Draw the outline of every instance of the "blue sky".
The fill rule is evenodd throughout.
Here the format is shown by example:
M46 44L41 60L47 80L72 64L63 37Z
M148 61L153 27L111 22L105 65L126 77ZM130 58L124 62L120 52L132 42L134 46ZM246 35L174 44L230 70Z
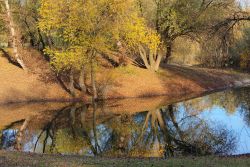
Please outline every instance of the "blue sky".
M250 6L250 0L238 0L241 4L245 6L245 5Z

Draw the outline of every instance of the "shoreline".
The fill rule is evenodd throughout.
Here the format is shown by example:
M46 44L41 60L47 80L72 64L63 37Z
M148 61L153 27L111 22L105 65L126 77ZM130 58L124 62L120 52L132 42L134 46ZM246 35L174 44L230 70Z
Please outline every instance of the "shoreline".
M242 155L238 156L204 156L200 157L186 156L167 158L168 159L160 158L142 158L138 157L130 158L122 157L124 158L118 158L96 157L91 157L75 155L69 155L47 154L27 153L11 151L4 151L0 150L0 166L16 166L18 163L18 166L23 167L29 166L32 167L42 166L47 167L62 167L60 166L70 167L74 166L75 167L112 166L121 166L119 167L128 166L138 166L138 167L142 166L149 167L154 166L158 167L165 166L202 166L221 167L226 166L230 167L239 166L248 166L250 163L249 154Z
M221 156L220 155L208 156L197 157L189 156L185 157L185 156L170 158L166 159L160 158L151 158L129 157L118 158L106 157L89 157L77 155L46 154L35 153L3 150L0 150L0 166L14 166L17 164L20 166L28 166L32 167L41 166L51 167L72 166L76 167L97 166L160 166L184 166L188 164L192 166L206 166L217 167L224 166L233 167L239 164L242 166L250 166L250 154L225 155ZM155 96L134 97L120 98L106 99L107 101L112 100L117 100L117 101L125 99L131 100L136 99L146 99L151 100L152 98L156 98L173 97L167 101L165 105L176 103L183 101L208 95L214 93L227 90L234 89L238 89L250 86L250 80L243 79L241 80L236 80L232 83L226 86L218 86L198 92L185 93L185 95L176 95L176 98L170 94L166 96L161 95ZM36 104L43 103L54 103L77 102L81 101L79 98L77 99L69 99L39 100L18 102L14 102L10 103L0 104L0 108L3 105L13 105L17 104L19 105L32 103Z
M173 101L171 100L174 99L178 98L178 100L173 100L174 102L172 103L177 103L183 101L189 100L194 98L198 98L204 96L214 93L222 91L224 91L232 89L237 89L241 88L248 87L250 86L250 80L247 82L242 82L241 84L237 83L238 84L232 84L227 86L214 88L198 92L190 92L183 94L175 94L177 95L169 94L164 94L139 96L132 96L128 97L124 96L123 97L119 97L111 98L113 97L107 98L103 98L99 99L98 98L96 102L105 101L117 100L132 99L145 99L154 98L165 97L169 98L169 101ZM42 103L66 103L83 102L83 100L81 100L81 97L76 97L78 98L69 98L65 99L61 98L55 99L40 99L13 101L1 103L0 101L0 106L15 104L24 104L37 103L35 104ZM91 103L90 99L86 104L90 104ZM182 96L181 98L178 96ZM171 97L171 98L168 97L172 96ZM192 95L187 95L190 94Z
M169 101L174 101L171 99L185 99L189 97L193 97L231 88L243 87L250 85L250 74L237 72L237 71L229 69L212 69L193 67L182 67L175 65L170 65L162 64L161 69L157 72L153 72L131 65L115 68L107 68L103 67L97 70L96 77L97 86L100 101L139 98L146 98L163 97ZM0 55L0 80L2 81L0 87L0 105L14 104L19 103L30 103L53 102L77 102L82 101L83 94L78 90L76 98L72 98L60 85L57 81L49 81L47 77L46 79L47 73L26 73L21 69L10 63L9 63L7 59ZM86 84L91 90L90 76L86 76ZM90 103L92 97L84 95L87 97L86 102Z

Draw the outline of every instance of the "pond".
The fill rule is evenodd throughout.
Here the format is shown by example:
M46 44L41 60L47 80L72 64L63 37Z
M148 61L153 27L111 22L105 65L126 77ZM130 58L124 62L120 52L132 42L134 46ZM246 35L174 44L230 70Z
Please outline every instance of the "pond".
M0 131L0 149L11 150L17 150L26 152L79 155L92 156L117 157L167 157L183 155L192 155L196 156L205 155L233 155L250 153L250 87L224 91L176 103L168 104L168 102L158 98L144 99L131 99L107 101L89 105L78 103L71 104L67 103L58 105L60 107L47 107L41 110L41 106L49 105L44 103L37 106L32 103L32 112L39 110L39 113L11 123ZM5 106L4 110L11 113L15 109L13 106L7 107ZM31 107L27 105L18 105L26 111Z

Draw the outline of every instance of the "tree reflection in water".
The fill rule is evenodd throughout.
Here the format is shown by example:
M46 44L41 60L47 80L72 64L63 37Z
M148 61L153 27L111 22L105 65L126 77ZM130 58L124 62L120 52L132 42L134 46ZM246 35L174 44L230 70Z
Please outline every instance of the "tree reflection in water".
M14 127L10 127L2 132L1 139L1 147L10 148L20 150L47 153L78 154L84 155L116 157L124 156L131 157L166 157L180 155L197 155L226 154L231 153L235 148L236 139L234 133L222 125L216 124L211 125L207 121L200 118L198 113L183 112L178 105L172 105L148 111L141 112L136 114L113 114L106 116L101 115L107 109L104 104L85 105L80 103L75 103L58 111L49 121L45 123L40 131L32 128L33 124L29 124L29 119L23 121L19 130L10 130ZM7 142L14 139L16 142Z

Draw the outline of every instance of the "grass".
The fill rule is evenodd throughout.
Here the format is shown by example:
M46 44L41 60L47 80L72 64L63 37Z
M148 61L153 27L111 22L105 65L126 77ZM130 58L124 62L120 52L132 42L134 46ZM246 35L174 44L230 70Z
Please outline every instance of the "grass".
M147 158L135 158L131 159L125 158L104 158L100 157L96 158L88 157L74 156L50 155L28 154L29 153L12 152L0 151L0 166L7 167L11 166L15 166L44 167L96 167L103 166L107 167L111 166L116 167L123 167L127 166L132 167L246 167L250 166L250 158L246 156L244 157L216 157L212 156L204 157L185 157L165 159Z
M121 66L116 68L115 71L120 74L137 75L136 74L136 68L134 66L130 65L126 66Z

